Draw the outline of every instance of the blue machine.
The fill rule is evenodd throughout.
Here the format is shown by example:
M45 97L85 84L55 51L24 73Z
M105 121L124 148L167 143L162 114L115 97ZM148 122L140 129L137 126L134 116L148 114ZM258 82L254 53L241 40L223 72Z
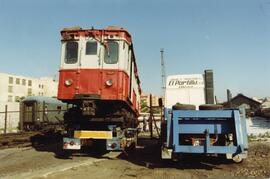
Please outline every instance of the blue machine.
M219 154L226 154L227 159L232 159L236 162L240 162L247 157L248 142L247 137L247 132L245 115L245 111L237 109L229 110L177 110L165 109L165 127L163 132L166 134L166 139L164 139L162 149L162 159L173 159L179 157L179 155L184 153Z

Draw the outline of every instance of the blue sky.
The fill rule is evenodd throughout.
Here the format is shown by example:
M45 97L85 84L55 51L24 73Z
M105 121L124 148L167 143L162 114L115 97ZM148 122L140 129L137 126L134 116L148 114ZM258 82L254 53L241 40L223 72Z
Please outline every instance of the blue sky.
M173 1L163 0L113 0L109 1L103 0L96 1L84 0L49 0L45 1L37 0L0 0L0 72L5 72L22 75L38 77L43 76L53 76L58 73L60 58L60 31L63 27L74 26L103 28L109 25L118 25L127 28L132 35L143 91L159 94L161 90L160 47L165 49L166 74L184 74L201 73L206 69L214 69L215 93L219 99L225 99L227 87L231 90L234 95L241 92L249 96L270 96L270 0L177 0Z

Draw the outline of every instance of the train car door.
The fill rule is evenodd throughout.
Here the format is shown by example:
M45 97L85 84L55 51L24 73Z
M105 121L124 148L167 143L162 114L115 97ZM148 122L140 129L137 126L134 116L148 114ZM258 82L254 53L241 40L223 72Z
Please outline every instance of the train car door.
M80 91L81 94L91 94L96 95L94 94L100 95L100 85L102 76L100 70L102 67L102 53L103 49L101 43L93 38L91 37L84 37L86 38L82 38L80 42L81 42L80 46L81 46L79 54L80 61L79 66L78 80L80 85L78 87Z
M81 55L80 66L83 70L83 68L88 69L100 69L102 61L101 60L101 43L92 38L87 38L86 36L86 38L81 40Z
M28 102L24 103L24 116L23 114L24 120L23 118L24 123L26 123L27 125L27 123L31 124L29 123L33 124L35 122L36 114L36 102L32 101L34 102Z

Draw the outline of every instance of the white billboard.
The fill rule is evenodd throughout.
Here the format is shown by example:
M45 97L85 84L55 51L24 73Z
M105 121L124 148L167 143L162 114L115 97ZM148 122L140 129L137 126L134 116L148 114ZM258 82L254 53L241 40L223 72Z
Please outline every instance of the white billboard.
M205 104L205 86L204 75L202 74L189 74L187 75L176 75L168 76L166 82L165 103L165 107L170 108L177 103L187 104L191 104L195 105L198 110L198 106L202 104Z

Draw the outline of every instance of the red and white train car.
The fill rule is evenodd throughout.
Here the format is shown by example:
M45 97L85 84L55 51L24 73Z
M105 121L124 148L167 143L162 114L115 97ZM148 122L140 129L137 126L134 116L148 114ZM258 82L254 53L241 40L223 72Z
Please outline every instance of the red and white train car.
M117 124L121 123L122 126L133 127L137 126L137 120L139 108L141 90L140 85L131 36L128 31L122 28L112 26L105 29L81 29L80 27L70 28L66 28L61 31L62 38L61 59L58 94L58 99L73 104L76 106L67 113L65 120L71 125L76 126L76 129L83 130L88 126L87 130L91 129L104 128L99 124L113 125L115 120ZM96 138L92 136L87 136L90 138Z
M119 101L124 102L131 107L134 112L138 113L140 94L140 83L133 49L131 36L127 30L117 27L110 27L101 30L93 29L82 30L81 28L67 28L61 31L62 39L62 45L60 75L58 93L58 99L71 103L80 103L84 100L90 100Z

